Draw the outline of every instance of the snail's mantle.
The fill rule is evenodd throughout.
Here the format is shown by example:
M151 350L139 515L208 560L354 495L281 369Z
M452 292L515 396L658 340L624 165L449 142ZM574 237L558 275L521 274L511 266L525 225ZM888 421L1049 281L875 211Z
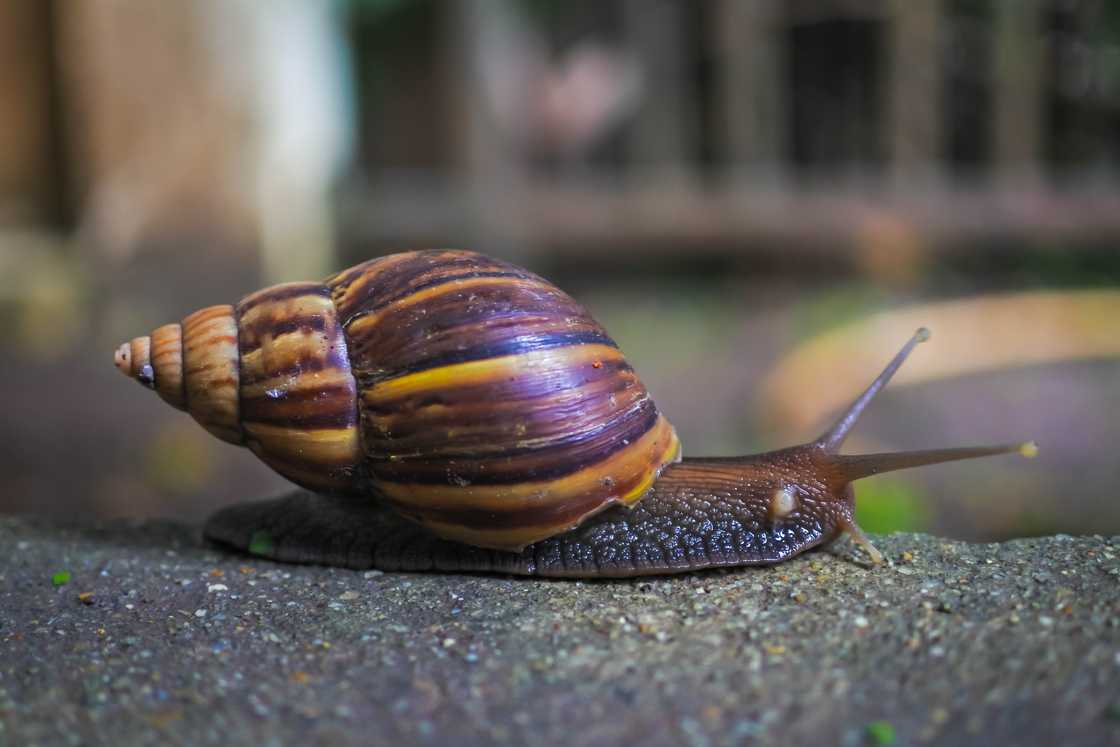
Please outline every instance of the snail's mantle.
M203 544L196 528L166 523L66 525L42 519L6 517L0 528L0 744L282 744L756 744L1116 744L1120 738L1120 538L1059 536L994 544L964 544L919 534L875 538L892 564L870 569L847 543L770 568L606 582L543 581L486 576L386 574L279 565L234 555Z

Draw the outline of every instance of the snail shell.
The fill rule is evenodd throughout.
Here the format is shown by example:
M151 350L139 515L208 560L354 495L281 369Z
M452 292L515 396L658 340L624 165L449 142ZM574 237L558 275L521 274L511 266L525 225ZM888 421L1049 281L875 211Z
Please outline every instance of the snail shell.
M165 402L190 413L207 431L228 442L246 446L277 472L309 490L386 500L401 513L440 536L481 547L513 550L568 530L612 504L634 505L680 452L678 437L614 342L586 310L554 285L512 264L467 251L417 251L379 257L343 271L322 282L285 283L250 294L234 305L211 306L122 345L114 355L118 369L156 391Z

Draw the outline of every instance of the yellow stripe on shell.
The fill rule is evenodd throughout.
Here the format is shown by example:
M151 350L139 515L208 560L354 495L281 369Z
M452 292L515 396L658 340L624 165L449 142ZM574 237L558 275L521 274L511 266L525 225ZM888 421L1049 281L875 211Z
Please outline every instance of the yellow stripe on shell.
M578 526L589 517L616 504L632 506L649 490L665 466L680 459L680 444L672 428L664 418L659 418L658 424L647 434L647 438L655 438L668 430L670 444L656 468L647 470L646 476L627 493L615 498L607 497L583 514L560 523L545 523L507 528L482 528L463 526L426 517L422 508L413 508L395 489L394 483L380 483L379 487L407 515L439 536L475 546L515 552L523 550L525 546L568 531ZM589 480L585 470L571 476L550 482L530 484L538 491L551 492L561 490L566 493L571 487L589 482L601 484L600 465L594 465L595 473ZM430 494L423 499L428 503L445 503L450 498L445 494L441 496ZM494 500L494 496L490 496L490 502L503 506L514 505L505 499ZM476 507L476 500L464 501L462 505ZM510 487L512 486L477 486L489 488ZM522 497L521 505L531 504ZM602 464L613 461L614 456ZM469 489L456 489L456 493ZM428 489L435 486L421 486ZM472 498L480 498L476 493Z
M244 378L257 382L246 386L246 391L259 387L263 377L275 371L281 371L289 369L292 363L304 359L326 359L325 350L331 343L329 337L325 333L296 330L270 338L261 347L243 352L241 359L241 368ZM341 370L333 367L299 374L299 378L314 377L317 373ZM293 376L289 374L282 374L269 379L294 383ZM302 381L300 387L306 386ZM293 387L285 385L285 389Z
M297 393L326 388L336 384L347 384L350 378L350 372L337 368L325 368L318 371L303 373L295 375L283 374L250 384L242 385L242 397L247 398L262 398L268 396L267 392L281 389L286 393ZM250 370L243 367L243 371Z
M407 374L380 382L363 393L365 403L372 406L400 397L456 386L483 385L499 379L528 374L535 369L561 363L568 368L585 364L623 362L624 358L618 349L607 345L588 344L584 345L545 349L443 366Z
M351 296L361 292L365 292L373 284L376 276L402 262L410 261L414 258L412 252L404 252L384 256L361 264L338 273L328 278L325 284L332 289L332 296L337 292L337 285L345 277L349 277L350 281L345 290L334 299L338 308L348 307L352 302Z
M308 319L319 317L334 321L335 309L330 297L322 293L322 288L308 285L307 292L297 296L269 298L270 295L294 286L306 286L306 283L288 283L266 289L246 297L241 303L244 311L239 322L244 330L254 330L264 323L266 333L262 338L260 346L243 354L243 361L268 349L272 349L282 338L289 338L288 344L296 344L318 337L318 342L312 342L314 352L319 353L324 346L321 342L329 337L325 332L309 332L296 329L277 336L267 329L270 322L280 322L295 319ZM277 357L260 360L260 365L274 367L283 366L291 352L283 348L275 349ZM327 329L337 326L331 323ZM270 340L266 347L264 340Z
M358 339L367 332L368 328L376 326L386 314L397 313L402 309L436 298L448 293L479 287L492 287L500 285L525 286L532 283L538 292L544 291L547 287L521 277L498 277L491 276L448 280L437 285L419 290L384 307L359 316L351 321L347 327L348 336L352 339Z
M564 438L591 437L605 426L603 417L622 420L651 406L650 398L632 370L619 370L610 378L555 392L546 406L554 408L577 407L562 421L557 421L552 430L538 433L535 437L528 437L526 422L532 418L524 402L515 399L496 401L492 398L477 398L469 403L449 404L441 400L413 403L382 413L368 408L364 414L364 433L370 438L366 448L377 450L384 448L386 440L391 440L393 454L414 454L420 450L429 458L463 453L464 443L470 443L469 451L474 459L489 454L503 454L513 447L519 449L540 449L556 443L558 429L562 428ZM602 409L579 407L579 403L589 397L595 399L610 398L613 411L609 415ZM460 412L462 418L449 428L445 427L444 419ZM444 431L447 437L441 445L431 437L437 431ZM467 408L481 416L471 418ZM493 421L493 415L502 417L501 423ZM408 434L401 434L402 427L408 430Z
M653 427L627 448L616 452L600 462L591 464L576 472L551 480L505 484L474 484L463 486L440 484L401 483L378 481L379 490L396 503L422 511L425 507L438 508L452 503L457 507L471 507L496 511L521 509L543 504L557 504L569 496L579 496L602 490L605 501L632 505L647 492L663 467L679 459L680 443L673 428L663 416L659 416ZM624 493L612 497L603 481L609 477L614 485L644 471L644 476Z
M352 461L352 455L358 448L358 431L357 427L337 428L316 428L308 430L284 426L248 422L243 425L250 439L269 444L269 454L280 460L293 460L303 462L320 462L326 465Z
M242 318L248 317L254 313L259 313L262 307L274 311L279 305L291 300L297 300L307 297L322 296L313 292L315 288L321 291L325 286L317 285L313 282L303 281L290 281L269 286L246 295L237 304L243 310ZM296 287L301 287L307 290L303 295L286 299L277 299L276 296ZM246 307L251 307L246 311Z
M322 465L294 464L276 455L275 451L264 451L260 442L249 440L247 444L249 449L267 465L286 478L308 489L319 491L351 491L355 486L353 472L339 467L327 469Z

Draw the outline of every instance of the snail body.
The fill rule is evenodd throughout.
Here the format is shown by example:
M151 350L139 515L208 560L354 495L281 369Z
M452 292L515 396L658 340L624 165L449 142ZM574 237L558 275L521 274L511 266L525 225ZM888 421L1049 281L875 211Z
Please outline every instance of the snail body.
M851 457L836 453L860 413L926 333L922 329L828 433L810 444L751 457L681 460L677 436L611 338L578 303L550 283L509 263L466 251L423 251L389 255L360 264L318 283L287 283L252 293L234 305L212 306L122 345L115 354L116 365L223 440L247 447L275 470L306 490L288 497L226 508L208 522L205 532L210 539L280 560L395 570L468 570L568 576L624 576L718 566L775 563L849 533L879 557L853 521L852 481L865 475L924 464L1024 449L1018 445Z

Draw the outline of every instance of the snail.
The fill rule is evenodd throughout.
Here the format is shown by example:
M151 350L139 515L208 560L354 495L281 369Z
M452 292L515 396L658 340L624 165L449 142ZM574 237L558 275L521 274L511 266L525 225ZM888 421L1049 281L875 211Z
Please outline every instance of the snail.
M1014 452L1033 455L1033 443L851 456L838 451L862 412L928 332L921 328L832 427L809 443L754 456L682 459L676 434L614 342L580 305L550 282L509 263L469 251L413 251L374 258L319 282L287 283L260 290L234 304L208 307L118 347L115 365L226 442L242 445L303 490L281 498L227 507L209 519L203 533L212 541L276 560L392 570L476 571L548 576L601 577L672 573L710 567L775 564L849 533L877 564L883 557L855 523L853 481L870 475L927 464Z

